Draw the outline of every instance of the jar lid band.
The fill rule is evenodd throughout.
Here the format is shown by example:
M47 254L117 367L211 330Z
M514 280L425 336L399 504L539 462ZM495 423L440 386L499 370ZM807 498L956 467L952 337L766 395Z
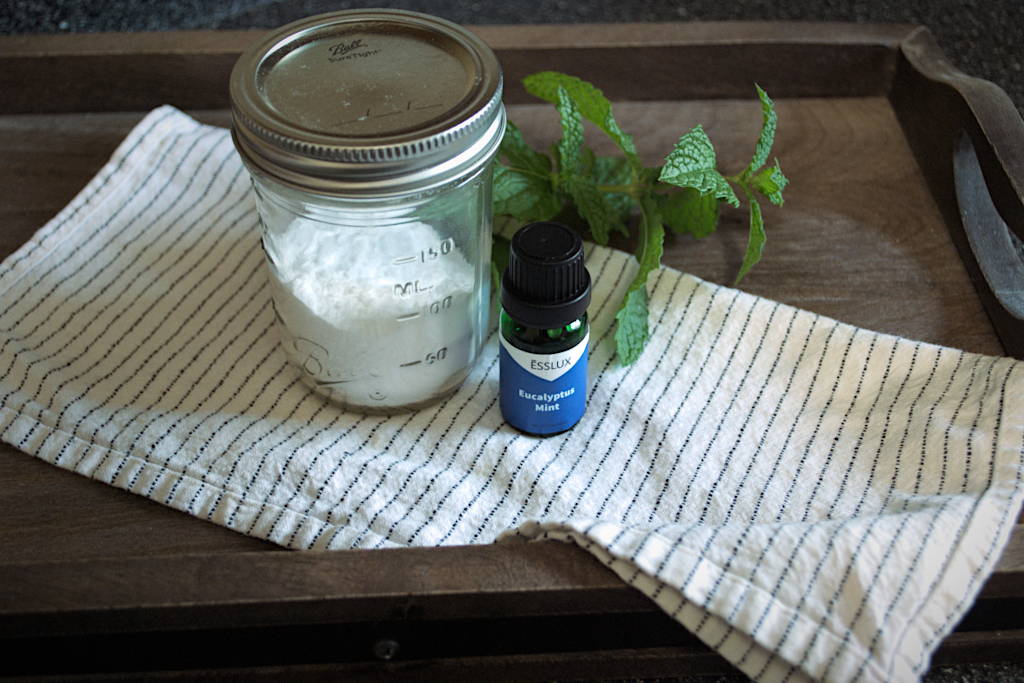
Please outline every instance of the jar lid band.
M324 193L382 194L420 190L450 181L488 162L496 152L505 127L501 69L493 52L481 39L459 25L430 15L400 10L348 10L319 15L289 24L266 35L241 55L231 75L233 137L247 164L289 185Z

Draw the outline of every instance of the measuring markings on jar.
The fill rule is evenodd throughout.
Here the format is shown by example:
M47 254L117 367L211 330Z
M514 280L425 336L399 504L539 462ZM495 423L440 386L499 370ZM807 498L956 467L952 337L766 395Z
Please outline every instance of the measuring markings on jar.
M427 311L431 314L437 315L443 311L451 308L453 299L453 295L448 295L443 298L433 301L427 306Z
M404 297L423 293L431 290L435 286L432 284L429 285L422 283L419 279L402 283L396 283L393 288L393 292L396 297Z
M394 318L399 322L404 322L413 320L419 318L422 314L437 315L451 308L453 300L453 295L449 295L440 299L434 300L424 307L422 312L417 311L401 315Z
M441 347L440 349L427 353L424 358L400 364L400 367L408 367L417 365L422 363L424 364L431 365L437 362L442 361L446 358L448 349L445 347Z
M419 251L417 254L400 257L393 260L393 265L400 265L417 262L426 262L434 260L441 256L445 256L453 252L455 245L454 238L446 238L438 244Z

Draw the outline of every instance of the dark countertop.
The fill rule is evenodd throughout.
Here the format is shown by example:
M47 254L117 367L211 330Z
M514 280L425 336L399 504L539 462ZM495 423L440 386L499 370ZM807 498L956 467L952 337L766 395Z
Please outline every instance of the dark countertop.
M0 15L0 34L260 28L270 28L323 11L382 5L431 13L464 24L492 24L757 20L838 21L921 24L930 27L953 63L968 74L991 80L1007 91L1020 110L1024 108L1024 3L1019 0L800 0L782 3L768 0L736 0L726 3L715 0L466 0L401 0L361 3L350 0L225 0L218 2L195 0L20 0Z

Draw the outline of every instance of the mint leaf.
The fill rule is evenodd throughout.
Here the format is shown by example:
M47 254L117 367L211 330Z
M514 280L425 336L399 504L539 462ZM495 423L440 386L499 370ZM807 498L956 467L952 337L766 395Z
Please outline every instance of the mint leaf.
M607 196L598 190L595 182L590 177L578 176L571 176L563 181L563 187L571 196L581 217L588 223L592 237L599 244L606 245L612 230L624 231L618 210L607 200Z
M592 174L596 163L596 155L590 148L585 145L583 145L581 149L580 160L580 165L576 172L582 174Z
M527 145L523 139L520 130L509 120L500 145L499 153L505 157L508 166L519 170L532 172L541 175L549 175L551 168L551 160L545 155L537 152Z
M775 111L773 102L765 91L759 85L754 84L762 107L762 126L752 159L746 171L747 175L753 173L759 169L766 163L773 144L777 125L777 115Z
M659 209L665 224L676 234L689 234L697 238L704 238L716 230L719 214L719 200L711 194L701 194L693 188L684 188L669 195L659 195Z
M659 267L663 251L664 229L654 200L648 196L641 201L641 218L639 229L637 249L635 255L639 264L638 270L626 293L623 303L616 315L617 325L615 335L617 352L623 365L630 365L638 359L649 337L646 283L650 272Z
M600 244L607 244L611 231L617 229L622 230L617 210L598 189L595 180L587 174L597 162L593 153L583 145L583 127L579 112L574 101L563 87L559 86L557 91L558 103L557 107L560 117L563 134L558 144L558 157L560 161L560 187L571 196L581 217L587 222L594 240Z
M624 187L632 184L632 172L629 164L624 158L606 157L596 157L591 174L597 185L608 187ZM629 235L625 225L633 206L633 200L627 193L605 190L604 195L607 202L616 212L618 219L617 229L625 235Z
M788 184L788 180L783 174L776 158L774 166L765 168L752 177L751 181L753 188L768 198L771 203L780 207L784 203L782 191Z
M546 155L536 152L525 143L519 129L509 121L500 146L500 153L509 165L495 164L492 193L493 209L495 214L512 216L523 221L548 220L559 212L562 204L553 187L551 175L551 161Z
M554 71L546 71L527 76L523 81L525 87L528 92L539 98L555 104L559 104L559 90L563 90L575 103L583 117L595 124L610 137L625 154L631 165L640 166L636 154L636 149L631 136L623 132L613 117L611 104L602 91L591 84L578 78Z
M735 287L742 279L761 258L766 238L760 206L752 195L748 195L750 207L750 223L747 249L739 271L734 282Z
M534 175L499 165L494 168L492 191L493 212L497 215L509 215L526 222L548 220L555 216L562 208L562 203L551 186L550 181Z
M622 305L616 316L616 329L615 333L616 351L623 365L629 365L636 361L641 354L649 335L648 326L648 297L645 287L635 290L628 290Z
M699 124L680 138L672 152L667 156L659 176L659 180L676 186L693 188L702 194L711 194L715 197L726 201L734 206L739 206L739 202L726 179L716 169L717 163L713 145Z
M576 173L580 170L581 163L583 159L583 128L579 111L571 98L563 88L558 88L557 97L558 104L556 108L559 114L562 131L562 136L557 146L560 169L560 175L564 178Z

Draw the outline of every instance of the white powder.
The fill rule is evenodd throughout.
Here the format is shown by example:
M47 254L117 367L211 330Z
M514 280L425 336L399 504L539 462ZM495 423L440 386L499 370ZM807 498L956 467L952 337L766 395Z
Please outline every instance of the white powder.
M475 271L455 245L426 223L415 222L397 226L358 228L327 226L310 220L296 219L283 231L265 237L265 246L272 262L270 278L285 350L306 374L305 380L338 401L355 407L386 408L421 402L443 393L462 380L468 365L474 360L479 332L473 332L480 306L474 295Z

